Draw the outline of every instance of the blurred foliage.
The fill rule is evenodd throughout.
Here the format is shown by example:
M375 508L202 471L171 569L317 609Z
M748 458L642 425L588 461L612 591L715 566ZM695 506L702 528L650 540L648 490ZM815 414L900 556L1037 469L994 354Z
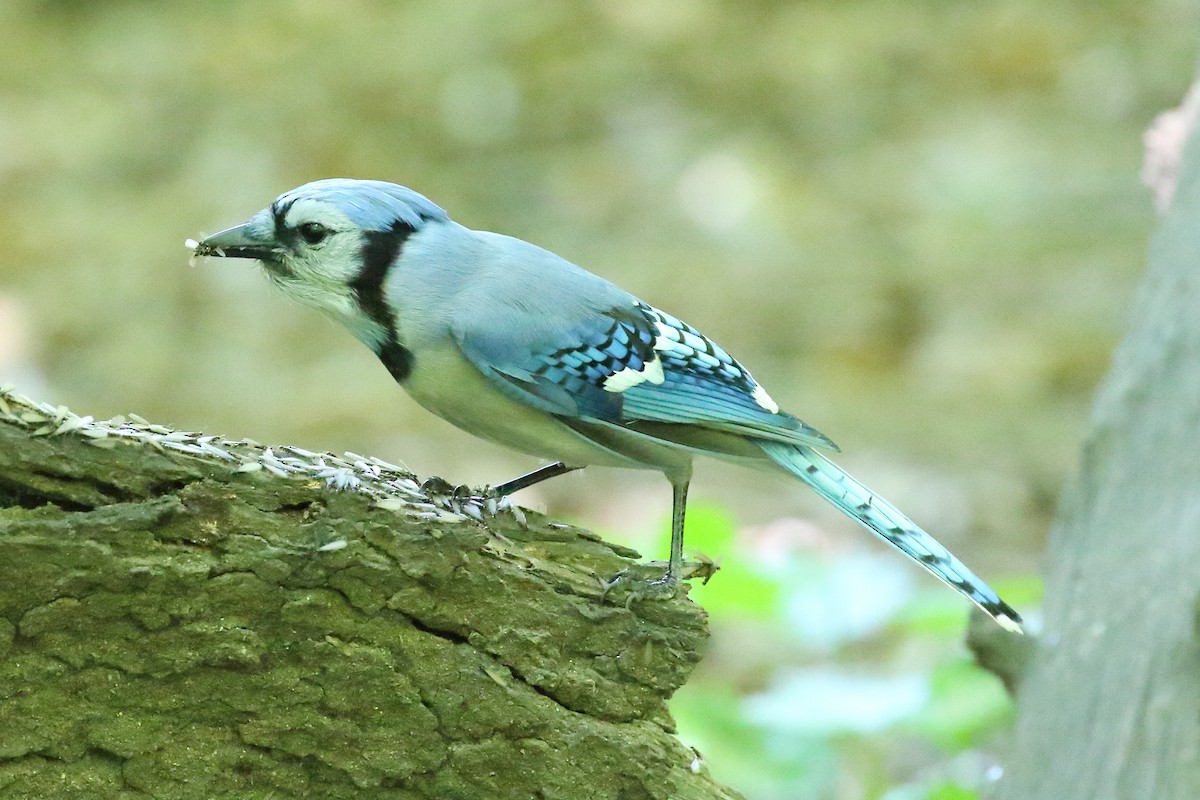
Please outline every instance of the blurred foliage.
M915 516L988 577L1014 576L1018 605L1035 600L1037 557L1061 482L1073 465L1091 394L1120 332L1154 218L1137 181L1141 130L1180 96L1192 73L1199 8L1181 0L1134 2L763 2L641 0L399 3L365 0L191 4L9 0L0 10L0 380L100 417L130 410L184 427L327 449L365 451L469 483L503 480L531 462L469 440L405 401L370 354L326 321L273 295L249 264L203 263L189 271L182 239L239 222L291 186L332 175L395 179L427 194L467 225L520 235L569 257L705 330L753 369L775 396L843 445L846 465ZM997 688L962 665L963 604L787 482L717 465L699 471L690 530L689 545L723 563L722 573L694 594L714 611L713 650L676 709L715 770L752 797L972 798L988 759L976 755L1006 718ZM753 697L803 698L797 676L822 665L869 686L911 679L926 693L879 732L790 730L748 714ZM634 541L656 557L670 490L658 477L591 470L531 490L522 499Z
M693 587L692 595L712 613L713 641L696 677L677 694L672 706L684 738L704 756L713 772L754 799L880 797L888 788L887 800L971 796L998 767L985 748L1012 723L1012 704L997 678L976 668L961 647L964 631L963 600L937 585L917 587L912 567L891 554L831 552L816 556L801 547L775 550L789 532L802 537L807 526L800 520L779 520L766 530L740 532L760 550L740 549L738 559L706 585ZM690 539L719 543L733 531L729 516L702 504L689 519ZM1027 589L1013 593L1016 600L1035 601ZM766 559L764 547L776 552ZM657 544L666 547L668 534Z

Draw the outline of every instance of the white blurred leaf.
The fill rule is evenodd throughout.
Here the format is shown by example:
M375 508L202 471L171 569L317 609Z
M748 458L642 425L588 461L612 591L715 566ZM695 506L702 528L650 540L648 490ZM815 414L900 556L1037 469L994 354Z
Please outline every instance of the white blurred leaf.
M745 701L743 709L748 720L782 733L800 733L818 735L878 732L918 712L930 700L931 688L927 677L919 674L886 677L850 675L819 669L792 672L783 676L768 690Z
M882 628L899 612L914 593L914 570L893 552L859 554L829 562L821 570L806 574L804 580L789 582L789 594L784 603L784 614L790 626L804 643L815 648L833 649L847 642L867 637Z

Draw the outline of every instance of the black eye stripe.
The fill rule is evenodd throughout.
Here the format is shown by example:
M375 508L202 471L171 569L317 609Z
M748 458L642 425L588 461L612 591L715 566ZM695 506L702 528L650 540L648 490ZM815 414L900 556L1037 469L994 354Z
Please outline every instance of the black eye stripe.
M283 201L278 200L271 205L270 210L274 222L275 234L275 238L280 242L289 242L293 237L293 232L286 226L286 216L295 202L294 199L281 200Z

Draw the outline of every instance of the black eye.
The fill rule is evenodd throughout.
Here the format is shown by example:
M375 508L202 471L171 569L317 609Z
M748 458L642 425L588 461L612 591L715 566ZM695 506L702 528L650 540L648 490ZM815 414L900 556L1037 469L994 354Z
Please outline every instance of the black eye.
M308 244L313 245L320 243L329 235L330 231L324 226L319 223L313 222L301 224L298 229L301 236Z

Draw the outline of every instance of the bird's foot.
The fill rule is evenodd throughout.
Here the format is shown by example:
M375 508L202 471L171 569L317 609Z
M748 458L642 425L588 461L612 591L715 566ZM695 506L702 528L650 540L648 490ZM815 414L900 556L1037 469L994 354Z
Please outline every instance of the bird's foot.
M488 486L477 489L464 485L453 485L438 476L430 476L421 485L422 490L434 504L455 512L483 522L484 517L495 517L507 511L523 529L526 525L525 514L505 496L496 491L494 487Z
M683 562L677 576L668 567L660 578L651 579L638 574L637 567L623 570L604 584L601 597L606 601L612 592L627 593L624 602L625 607L629 608L633 602L643 600L666 600L676 596L680 583L693 579L700 579L702 585L707 583L720 568L719 564L709 557L694 554L695 559ZM664 562L651 562L659 564Z
M679 577L668 570L658 579L648 579L637 574L634 569L625 569L618 573L604 585L601 595L602 601L607 601L613 592L626 593L623 605L628 609L636 601L646 600L659 601L671 599L677 595L680 582Z
M465 491L471 500L481 506L484 514L490 517L496 517L503 513L507 513L521 529L527 529L528 523L524 510L511 500L511 495L503 492L497 486L487 485L476 489L460 486L455 489Z
M454 485L439 476L430 476L420 484L421 489L432 501L437 502L453 496L459 496L470 491L469 487L461 485Z

